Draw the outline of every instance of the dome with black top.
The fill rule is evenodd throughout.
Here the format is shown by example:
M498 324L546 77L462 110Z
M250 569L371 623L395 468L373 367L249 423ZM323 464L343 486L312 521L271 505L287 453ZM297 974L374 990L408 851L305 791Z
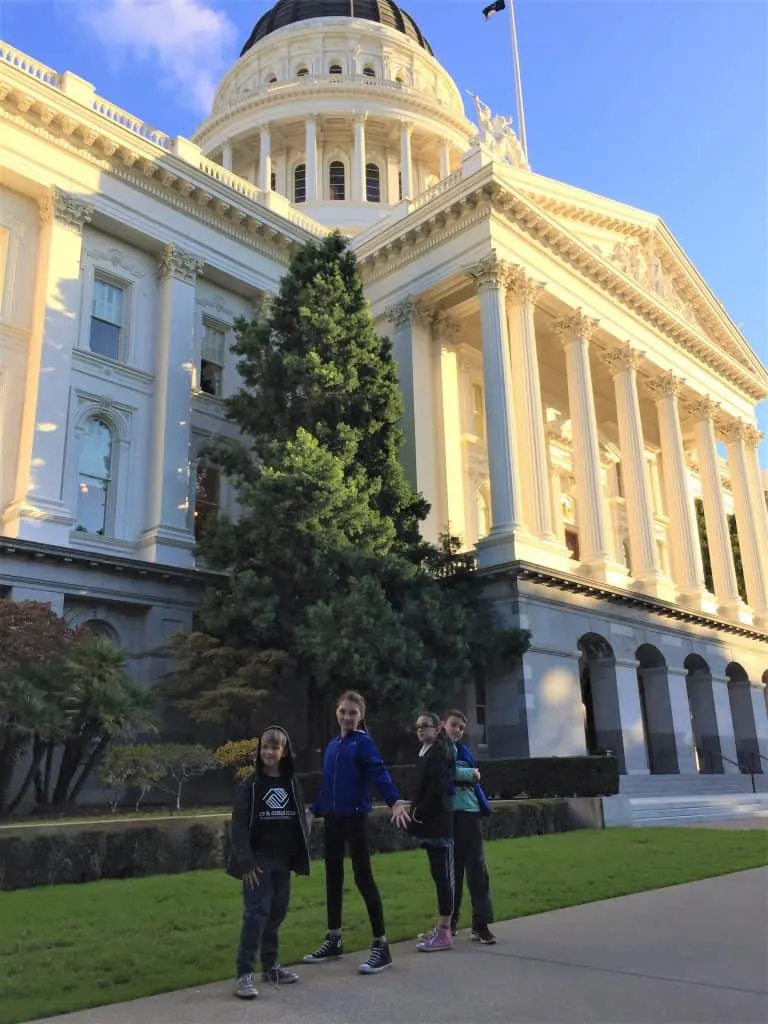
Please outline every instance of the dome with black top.
M276 4L260 18L241 52L241 57L261 40L270 34L286 26L310 19L335 17L344 18L356 18L376 22L403 33L432 55L432 50L414 20L391 0L279 0Z

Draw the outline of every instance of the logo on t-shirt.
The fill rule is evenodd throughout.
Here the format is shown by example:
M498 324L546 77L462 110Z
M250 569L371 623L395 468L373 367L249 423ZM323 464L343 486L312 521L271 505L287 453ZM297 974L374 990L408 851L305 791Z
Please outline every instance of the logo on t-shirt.
M289 801L289 795L286 789L282 787L272 787L264 796L264 803L273 811L280 811L285 809Z

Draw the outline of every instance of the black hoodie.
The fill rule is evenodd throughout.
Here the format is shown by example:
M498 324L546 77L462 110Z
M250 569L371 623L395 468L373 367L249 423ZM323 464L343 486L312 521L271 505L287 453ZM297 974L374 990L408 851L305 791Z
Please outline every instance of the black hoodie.
M261 798L263 785L270 777L265 774L260 756L258 756L255 771L238 785L235 793L230 832L230 853L227 869L228 874L239 879L256 867L256 854L254 850L254 839L258 843L257 803ZM290 738L285 730L278 726L270 726L261 733L259 745L266 732L277 729L285 735L286 750L280 762L280 782L289 790L296 808L301 836L298 852L290 858L289 867L297 874L309 875L310 871L309 840L306 823L304 804L299 783L295 776L295 760Z

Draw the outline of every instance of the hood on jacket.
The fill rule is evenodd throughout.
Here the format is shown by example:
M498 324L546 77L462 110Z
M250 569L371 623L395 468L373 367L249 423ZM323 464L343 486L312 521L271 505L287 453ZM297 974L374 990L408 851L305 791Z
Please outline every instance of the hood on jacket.
M281 726L277 725L269 725L263 730L258 739L258 744L255 768L256 775L260 777L264 775L263 765L261 760L260 751L262 740L266 733L273 731L280 732L285 738L285 751L279 765L281 776L290 780L295 774L295 754L290 737L286 730Z

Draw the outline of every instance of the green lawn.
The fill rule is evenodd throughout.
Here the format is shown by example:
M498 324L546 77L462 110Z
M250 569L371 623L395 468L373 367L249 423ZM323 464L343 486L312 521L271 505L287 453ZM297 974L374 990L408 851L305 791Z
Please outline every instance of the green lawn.
M222 979L231 976L240 915L239 885L219 870L177 875L0 893L0 1024L8 1024ZM760 866L768 862L768 842L764 831L644 829L578 832L493 842L487 846L497 920L505 919ZM390 940L408 939L434 921L434 897L423 852L415 851L376 857L375 871L382 890ZM325 933L323 865L315 864L312 878L296 880L291 911L282 932L282 961L298 960ZM346 948L362 948L370 941L362 902L353 887L347 896Z

